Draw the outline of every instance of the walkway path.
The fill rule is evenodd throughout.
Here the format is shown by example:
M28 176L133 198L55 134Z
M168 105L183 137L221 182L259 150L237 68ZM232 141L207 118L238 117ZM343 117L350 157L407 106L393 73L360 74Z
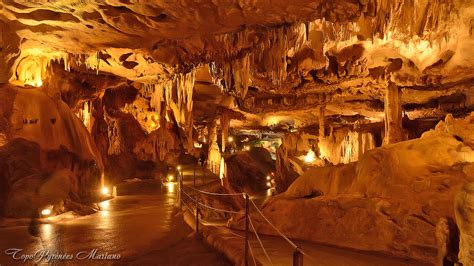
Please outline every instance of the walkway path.
M46 249L53 253L63 253L74 254L78 252L96 249L101 253L120 254L122 260L116 261L81 261L81 265L110 265L114 264L133 265L153 265L148 263L153 261L160 265L230 265L222 255L216 252L209 247L191 237L192 231L183 221L182 216L174 206L176 198L176 186L166 186L162 188L160 183L153 180L132 182L118 186L118 193L123 195L100 205L104 210L92 215L70 219L63 221L54 219L48 224L39 224L38 229L38 237L30 236L27 226L19 226L0 228L0 265L20 265L20 261L14 261L8 256L4 255L4 250L11 248L23 249L23 254L33 253L42 249ZM68 265L78 265L73 261L68 261Z
M296 240L295 242L309 257L304 257L304 265L337 266L343 265L358 266L363 266L382 265L387 266L410 265L423 265L423 263L416 261L392 257L378 253L364 252L340 248L303 241ZM272 263L269 262L259 244L253 232L250 239L250 244L257 260L266 265L292 265L292 257L294 250L292 246L280 237L260 235L262 242L272 261ZM191 165L183 168L185 173L184 182L187 186L192 186L193 171ZM237 230L232 230L236 238L227 240L234 242L240 241L243 249L243 238L244 232ZM252 196L253 199L259 206L269 195L262 194L257 196ZM205 183L213 180L217 180L216 176L210 177L206 176L213 174L206 172ZM203 182L197 182L198 189L206 190L199 187ZM202 170L197 179L198 181L202 175Z

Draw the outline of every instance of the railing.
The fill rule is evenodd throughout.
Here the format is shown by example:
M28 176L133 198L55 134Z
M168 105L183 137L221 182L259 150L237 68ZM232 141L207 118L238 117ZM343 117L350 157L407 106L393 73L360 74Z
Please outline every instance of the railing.
M272 266L273 263L254 225L250 216L251 204L264 221L273 229L287 242L291 245L294 250L293 255L293 266L302 266L303 262L304 256L310 257L302 251L295 243L286 236L275 226L265 216L253 200L249 198L249 194L245 193L218 193L200 190L195 187L196 174L194 170L194 187L184 186L182 178L179 179L178 199L181 210L184 206L195 218L195 228L196 236L199 237L199 226L201 221L205 221L202 216L201 212L201 208L232 215L237 214L245 214L245 232L244 236L236 235L240 237L244 238L244 251L245 265L248 266L249 262L249 253L254 264L257 265L252 247L249 243L249 233L254 233L259 244L266 258ZM222 209L210 206L200 202L200 198L204 195L222 197L239 197L243 196L245 200L245 206L244 210L238 211ZM192 203L190 204L186 203L183 197L184 196ZM194 192L195 193L188 193L184 188ZM194 209L189 205L194 204Z

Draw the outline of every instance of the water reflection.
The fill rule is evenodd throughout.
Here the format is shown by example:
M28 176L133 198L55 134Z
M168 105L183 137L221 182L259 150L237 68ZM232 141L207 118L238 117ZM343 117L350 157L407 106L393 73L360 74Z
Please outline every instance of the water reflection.
M172 182L167 182L165 187L167 192L170 193L175 193L176 189L175 188L176 184Z

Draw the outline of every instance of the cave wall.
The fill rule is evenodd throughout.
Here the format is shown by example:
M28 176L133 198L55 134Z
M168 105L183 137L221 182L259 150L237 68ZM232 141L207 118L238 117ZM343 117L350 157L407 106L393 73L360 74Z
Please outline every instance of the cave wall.
M0 196L4 215L18 217L28 217L39 214L38 209L53 204L57 209L67 200L86 203L97 198L102 184L104 167L101 155L87 129L63 101L48 96L44 91L34 88L20 88L9 85L2 85L0 91L7 97L2 97L1 120L6 125L1 130L5 137L1 147L2 174L1 179L4 186Z
M320 137L319 135L302 132L296 132L285 135L281 144L276 153L276 178L277 190L281 192L285 191L291 183L309 167L319 165L317 166L346 164L357 161L367 151L376 147L375 132L381 129L371 126L366 128L362 127L357 129L346 127L332 129L327 136ZM311 148L316 155L315 161L310 163L304 162L304 157Z
M456 195L465 184L474 181L473 170L474 154L472 138L474 130L474 114L464 119L454 119L451 115L420 138L383 146L368 151L356 162L342 165L310 168L293 182L286 192L274 198L265 204L263 211L281 231L291 237L368 251L377 251L403 257L408 257L432 263L436 262L438 253L443 251L442 246L448 244L442 240L449 236L438 229L444 221L453 222L458 218L460 228L465 234L462 238L465 246L461 255L463 260L470 261L470 255L467 251L470 246L471 228L466 226L470 216L469 209L463 209L470 204L467 196L470 192L470 186L465 186L456 200ZM259 232L272 234L272 230L259 217L255 217L259 224ZM458 252L453 249L446 252ZM463 212L468 216L460 216Z

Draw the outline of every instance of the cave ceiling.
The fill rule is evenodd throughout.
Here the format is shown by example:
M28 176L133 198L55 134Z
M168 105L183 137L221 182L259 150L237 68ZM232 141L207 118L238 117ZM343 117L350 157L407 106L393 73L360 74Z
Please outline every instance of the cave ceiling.
M410 119L440 117L449 112L466 113L474 108L474 96L474 1L433 0L341 0L331 1L291 0L258 0L108 1L18 1L4 0L0 5L0 18L2 30L2 64L10 69L10 81L19 83L38 78L33 76L22 77L21 73L35 66L40 68L37 74L71 98L69 104L99 96L104 88L130 86L138 90L143 99L135 100L136 109L140 110L140 101L147 103L146 91L150 85L157 86L175 80L194 90L194 94L183 93L183 98L192 97L192 104L187 104L188 109L193 112L196 125L225 110L233 114L232 126L245 129L278 128L281 124L293 127L303 127L318 123L318 106L326 106L325 115L329 117L363 117L366 121L378 122L383 120L383 99L387 83L393 83L401 88L405 113ZM62 83L46 77L43 68L49 66L56 62L65 70L56 69L54 73L61 77ZM86 82L87 78L95 75L101 78ZM79 90L79 96L70 96Z

